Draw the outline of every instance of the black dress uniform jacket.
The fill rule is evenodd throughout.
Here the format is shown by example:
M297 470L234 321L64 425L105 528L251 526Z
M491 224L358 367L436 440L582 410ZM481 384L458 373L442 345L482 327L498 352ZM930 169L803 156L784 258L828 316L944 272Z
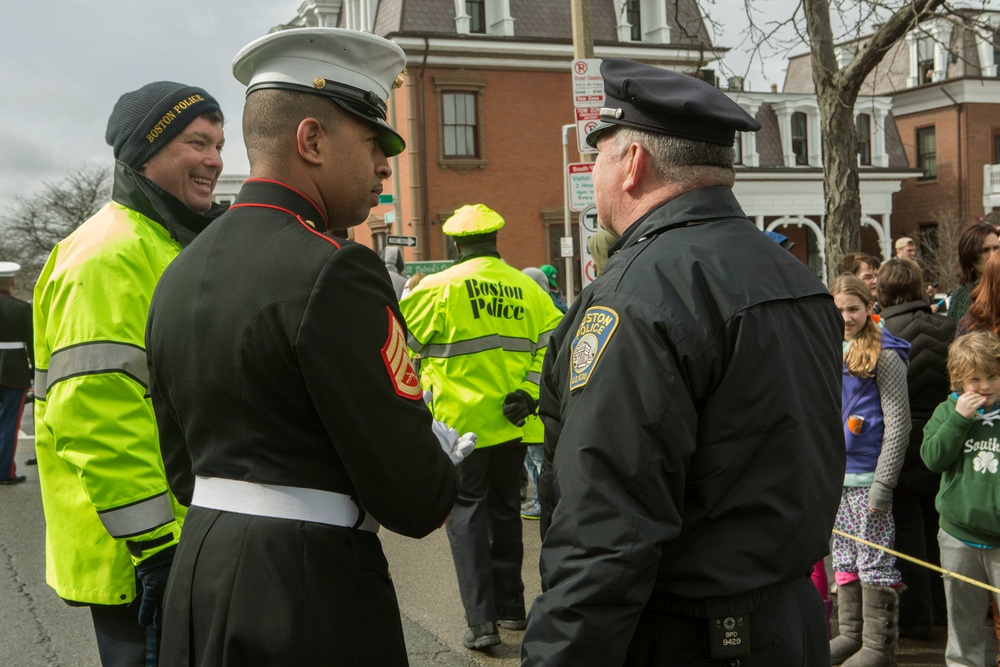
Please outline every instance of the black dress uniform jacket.
M350 495L384 527L407 536L422 537L440 526L456 499L455 470L430 430L431 417L417 389L402 387L384 353L388 342L406 331L392 328L403 321L383 261L368 247L325 235L324 219L309 200L280 183L252 179L245 184L230 211L207 228L167 269L154 295L147 332L151 394L157 414L163 457L171 487L182 504L191 503L194 475L324 490ZM166 595L162 665L405 665L407 661L396 597L376 533L328 525L194 507L188 512Z
M840 411L843 320L817 276L747 221L729 187L713 187L687 193L655 209L626 232L601 276L582 293L552 337L543 372L541 415L545 424L545 453L539 495L543 509L542 594L535 602L524 644L525 665L622 665L641 615L648 604L708 618L715 602L740 595L752 608L755 593L806 575L827 552L846 466ZM634 664L704 664L683 661L680 649L664 639L655 658L635 660ZM615 329L585 354L584 339L596 318ZM819 624L823 613L813 588Z
M33 345L32 312L30 304L8 294L0 293L0 343L24 343L23 347L12 349L0 349L0 385L17 388L26 388L31 387L33 363Z

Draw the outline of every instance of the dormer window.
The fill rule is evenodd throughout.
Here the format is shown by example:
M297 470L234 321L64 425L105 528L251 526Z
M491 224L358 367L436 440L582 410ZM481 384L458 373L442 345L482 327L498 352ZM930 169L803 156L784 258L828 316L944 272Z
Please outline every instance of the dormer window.
M976 37L981 77L994 78L1000 76L1000 24L1000 15L992 12L982 17L983 23L987 24L982 31L978 32Z
M625 0L626 20L631 27L630 37L631 41L638 42L642 41L642 30L640 6L640 0Z
M480 34L502 36L514 36L514 20L510 13L510 0L455 0L455 17L456 33L461 34Z
M934 82L934 43L932 38L928 35L924 35L917 39L917 71L918 85Z
M907 85L913 87L946 80L948 73L949 61L953 58L950 50L953 25L948 20L939 18L926 21L917 29L907 33L906 40L909 50L910 75L907 80Z
M486 19L485 0L466 0L466 11L469 16L469 32L476 34L486 34Z
M796 112L791 115L791 140L792 152L794 153L796 166L809 165L808 140L808 118L806 114L802 112Z
M858 140L858 156L859 164L865 166L870 166L872 163L872 158L871 115L862 113L858 115L856 119L856 125Z
M662 0L614 0L618 20L617 31L619 40L623 42L641 42L653 44L670 44L670 31L667 21L667 3Z

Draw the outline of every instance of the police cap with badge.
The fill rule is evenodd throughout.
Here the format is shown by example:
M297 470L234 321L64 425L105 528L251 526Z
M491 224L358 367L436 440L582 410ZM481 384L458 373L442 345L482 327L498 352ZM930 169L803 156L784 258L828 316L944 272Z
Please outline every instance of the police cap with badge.
M627 59L604 59L601 64L601 74L604 80L605 106L600 111L600 122L586 137L587 144L594 148L601 133L611 128L621 126L725 146L734 146L735 132L757 132L761 127L758 122L725 94L714 86L692 76L640 63Z
M395 156L405 149L405 141L386 121L387 106L386 101L392 89L400 86L406 62L405 54L399 46L381 37L369 33L339 28L297 28L276 32L257 39L240 50L233 60L233 75L247 87L247 96L261 89L279 89L309 93L325 96L344 110L379 127L379 144L386 156Z

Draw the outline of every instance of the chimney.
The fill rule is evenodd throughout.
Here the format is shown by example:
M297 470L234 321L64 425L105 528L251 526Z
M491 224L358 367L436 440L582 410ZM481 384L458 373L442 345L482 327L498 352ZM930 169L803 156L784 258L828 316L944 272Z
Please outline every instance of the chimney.
M776 83L772 83L771 85L770 83L770 90L773 94L778 92L778 87Z

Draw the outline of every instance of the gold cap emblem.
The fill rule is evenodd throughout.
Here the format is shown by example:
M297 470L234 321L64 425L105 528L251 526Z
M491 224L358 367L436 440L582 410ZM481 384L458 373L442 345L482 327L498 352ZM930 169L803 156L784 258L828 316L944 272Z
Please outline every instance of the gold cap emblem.
M326 86L326 82L325 78L321 77L315 77L313 83L314 87L317 89L322 89Z
M403 85L406 72L405 67L404 70L399 73L395 79L392 85L392 89L398 89Z

